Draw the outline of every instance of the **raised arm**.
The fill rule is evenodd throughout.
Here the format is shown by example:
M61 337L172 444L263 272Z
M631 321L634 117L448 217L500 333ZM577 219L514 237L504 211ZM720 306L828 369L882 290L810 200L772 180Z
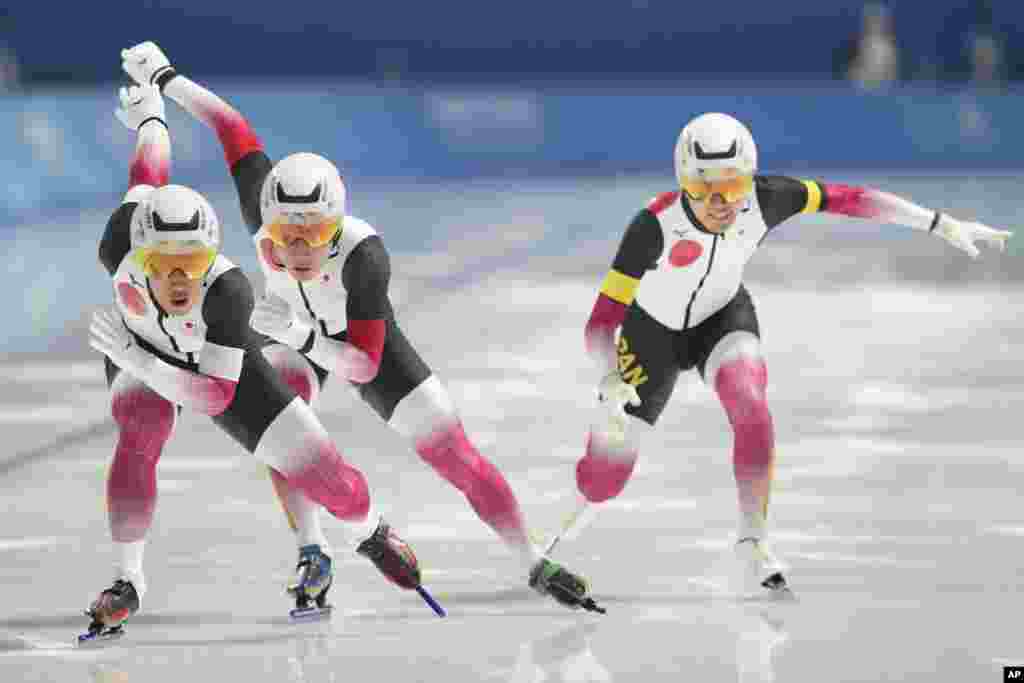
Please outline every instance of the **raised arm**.
M585 328L585 347L588 354L597 367L602 377L612 372L617 366L614 337L616 329L620 326L625 318L627 308L633 301L641 279L647 270L654 268L664 246L664 237L655 211L649 206L638 213L626 230L610 269L603 280L597 299ZM664 197L660 197L653 202L666 201Z
M238 373L231 370L241 366L240 353L217 345L205 344L200 355L200 373L171 365L141 347L118 313L111 310L100 310L94 315L90 328L90 345L107 356L120 367L129 371L171 402L213 415L223 412L233 399ZM131 250L130 230L133 214L140 201L156 188L167 184L169 174L170 142L165 122L162 98L154 86L122 88L120 95L121 107L114 113L129 129L138 131L138 140L129 173L129 189L122 204L110 218L99 248L100 259L111 275L115 275L123 259ZM247 280L238 272L245 286L239 294L231 296L239 287L230 288L219 284L234 272L230 271L214 282L205 302L220 301L220 310L238 312L242 331L247 331L253 298ZM216 320L209 330L217 330L230 318L222 312L217 317L204 310L205 317ZM235 338L222 333L222 337L231 340Z
M887 192L871 188L810 180L798 180L781 176L758 176L757 181L758 199L770 228L797 213L823 212L896 224L935 234L974 257L980 255L974 241L985 241L1002 250L1011 232L994 229L980 223L962 221L940 211L922 207L909 200Z
M154 85L196 118L214 130L223 148L226 161L236 185L244 219L254 235L262 225L259 202L260 191L264 180L273 165L263 150L262 143L245 118L229 104L209 90L177 72L157 45L151 42L146 42L122 51L123 69L138 82Z
M129 188L122 202L109 219L99 246L99 259L111 276L116 272L122 260L131 251L130 226L132 214L139 200L155 188L167 184L169 176L170 156L170 139L164 119L164 108L161 96L154 87L133 87L120 90L120 107L114 112L127 128L137 133L137 140L133 158L129 167Z

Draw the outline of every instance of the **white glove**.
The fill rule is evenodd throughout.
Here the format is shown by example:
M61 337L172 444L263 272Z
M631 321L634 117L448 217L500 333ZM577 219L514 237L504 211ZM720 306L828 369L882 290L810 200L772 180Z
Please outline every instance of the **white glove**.
M92 348L107 356L117 365L138 375L144 364L148 352L138 346L134 336L128 329L117 311L110 309L99 309L94 314L90 327L90 338L89 343Z
M132 86L121 88L119 92L120 107L114 112L118 119L130 130L135 131L146 121L155 118L165 123L165 108L163 98L157 88L152 86Z
M122 67L126 73L140 85L156 85L156 80L168 71L173 71L168 59L160 48L151 41L147 41L121 51Z
M617 370L605 376L598 385L598 397L605 421L604 437L612 444L620 444L625 441L625 437L628 415L624 410L627 404L635 407L641 405L641 400L634 386L624 381Z
M312 327L295 316L289 304L282 298L272 293L268 294L256 302L251 318L250 324L253 329L295 349L299 349L307 342Z
M1013 233L1009 231L997 230L980 223L961 221L942 213L934 231L952 245L964 251L973 258L977 258L980 252L974 244L975 240L989 243L1000 251L1005 250L1005 243Z

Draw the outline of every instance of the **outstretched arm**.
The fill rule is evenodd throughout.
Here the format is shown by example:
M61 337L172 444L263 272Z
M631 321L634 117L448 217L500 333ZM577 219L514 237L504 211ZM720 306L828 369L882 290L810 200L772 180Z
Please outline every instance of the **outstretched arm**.
M963 250L975 259L979 254L975 241L987 242L1001 250L1012 232L994 229L980 223L961 221L936 210L927 209L901 197L875 189L839 184L822 184L822 210L831 213L878 220L907 226L919 230L936 233L951 244Z
M597 367L602 378L612 372L617 366L614 336L616 330L624 321L627 308L633 301L641 279L647 270L653 268L663 249L664 239L659 222L652 208L644 208L633 220L627 229L618 249L611 268L605 277L585 328L585 347L588 355Z
M961 221L939 211L925 208L897 195L871 188L843 184L793 179L780 176L758 176L757 183L759 201L769 226L773 227L798 212L823 212L896 224L935 234L974 257L980 255L974 241L985 241L1002 250L1011 232L993 229L980 223Z
M259 206L259 196L263 181L273 166L263 150L262 143L245 118L229 104L209 90L180 74L170 65L167 58L157 45L148 41L122 51L123 69L139 83L150 83L160 88L161 92L175 101L193 116L214 130L223 147L225 159L235 181L245 219L253 235L260 229L262 223Z

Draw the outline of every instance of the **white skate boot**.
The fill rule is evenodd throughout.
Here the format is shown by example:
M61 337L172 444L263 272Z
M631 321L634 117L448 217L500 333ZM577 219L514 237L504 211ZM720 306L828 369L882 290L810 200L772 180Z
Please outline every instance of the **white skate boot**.
M792 598L793 595L783 574L784 567L767 547L763 540L753 537L745 537L736 542L735 550L743 595L758 597L762 596Z

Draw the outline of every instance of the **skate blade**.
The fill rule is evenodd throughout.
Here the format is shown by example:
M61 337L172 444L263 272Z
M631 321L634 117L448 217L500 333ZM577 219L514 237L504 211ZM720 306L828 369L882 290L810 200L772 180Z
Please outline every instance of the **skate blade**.
M416 589L417 592L426 603L434 612L437 616L443 618L447 616L446 612L444 609L424 587L418 586Z
M84 648L103 647L119 640L126 634L122 627L117 627L113 629L106 629L95 632L87 632L77 636L75 644L80 648Z
M289 620L293 623L311 623L329 620L332 616L333 606L328 605L324 607L313 606L304 608L295 608L289 611Z

